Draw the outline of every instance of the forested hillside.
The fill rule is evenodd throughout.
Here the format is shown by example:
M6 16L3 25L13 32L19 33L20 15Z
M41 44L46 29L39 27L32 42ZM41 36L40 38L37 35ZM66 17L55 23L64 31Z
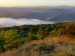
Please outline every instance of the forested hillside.
M5 52L9 50L13 50L14 48L17 49L20 47L18 46L25 45L27 44L25 43L30 43L36 40L38 41L43 40L47 38L53 38L51 37L58 39L60 37L61 40L62 39L63 40L64 39L65 40L67 37L63 38L61 38L61 36L69 36L70 39L75 39L75 22L69 22L67 23L52 24L48 24L34 25L30 25L16 26L12 27L0 28L0 50L1 54L3 52ZM46 51L50 51L53 49L45 50L49 48L50 47L46 47L50 45L46 45L46 43L45 42L43 46L41 43L41 47L42 45L44 49L44 47L46 48L42 51L45 51L46 54ZM63 42L63 44L60 39L60 42L59 43L61 44L60 47L62 44L66 45L68 45L64 43L64 41ZM37 47L39 46L35 44L32 46L34 46L33 49L36 45ZM74 46L72 47L75 47L75 43L74 45L75 41L73 42ZM53 42L52 44L52 48L54 48ZM75 55L75 54L71 54L74 55ZM56 38L57 36L58 38Z

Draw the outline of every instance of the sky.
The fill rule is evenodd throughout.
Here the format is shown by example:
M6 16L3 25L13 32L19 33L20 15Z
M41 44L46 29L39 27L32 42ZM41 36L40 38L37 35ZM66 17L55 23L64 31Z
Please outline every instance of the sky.
M61 5L68 6L75 6L75 0L0 0L0 7L13 7L26 6L63 6Z

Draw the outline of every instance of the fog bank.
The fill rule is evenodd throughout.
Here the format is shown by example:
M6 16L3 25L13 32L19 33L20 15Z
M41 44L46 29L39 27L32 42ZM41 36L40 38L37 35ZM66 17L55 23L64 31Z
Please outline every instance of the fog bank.
M54 24L54 22L45 21L43 20L35 19L31 19L21 18L17 19L11 18L0 18L0 27L9 27L14 26L27 25L31 25L44 24Z

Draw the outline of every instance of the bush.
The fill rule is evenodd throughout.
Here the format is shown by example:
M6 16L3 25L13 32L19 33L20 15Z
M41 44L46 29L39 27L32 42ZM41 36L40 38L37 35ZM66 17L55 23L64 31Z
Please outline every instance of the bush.
M52 30L50 33L51 36L58 36L63 34L64 33L60 30Z
M5 51L4 46L6 43L5 38L1 36L0 37L0 52L1 52Z

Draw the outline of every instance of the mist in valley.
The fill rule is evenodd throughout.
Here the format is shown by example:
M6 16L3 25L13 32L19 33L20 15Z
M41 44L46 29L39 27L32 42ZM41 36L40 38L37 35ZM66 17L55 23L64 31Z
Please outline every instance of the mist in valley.
M32 25L45 24L54 24L54 22L47 21L36 19L31 19L21 18L17 19L11 18L0 18L0 27L9 27L14 26L27 25Z

